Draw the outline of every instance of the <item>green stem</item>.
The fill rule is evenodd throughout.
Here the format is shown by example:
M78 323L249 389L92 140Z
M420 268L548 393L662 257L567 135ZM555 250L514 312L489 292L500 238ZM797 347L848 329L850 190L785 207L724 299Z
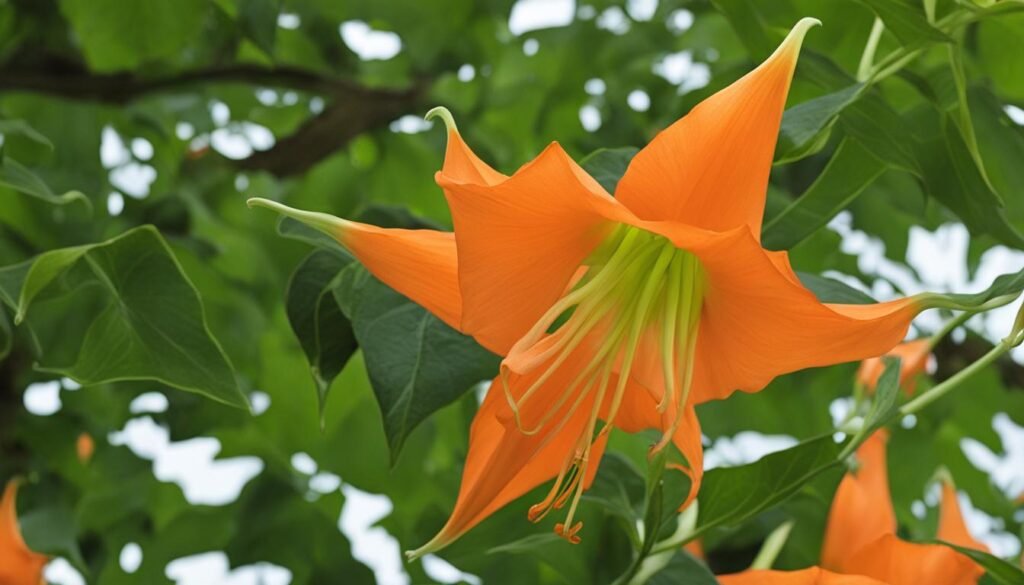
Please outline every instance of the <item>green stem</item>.
M884 30L884 23L880 18L876 17L873 24L858 66L857 75L858 81L866 81L869 79L876 51L882 34Z
M963 382L993 362L1021 342L1021 337L1019 333L1014 337L1009 337L1001 341L990 351L973 363L941 383L935 386L904 405L900 409L900 415L904 416L916 413L940 398L944 396Z
M749 568L756 570L765 570L771 568L786 542L794 525L794 521L789 521L776 528L765 540L758 554Z
M941 340L954 330L962 325L972 317L977 314L977 311L966 311L945 323L943 327L930 338L929 343L929 351L933 349Z

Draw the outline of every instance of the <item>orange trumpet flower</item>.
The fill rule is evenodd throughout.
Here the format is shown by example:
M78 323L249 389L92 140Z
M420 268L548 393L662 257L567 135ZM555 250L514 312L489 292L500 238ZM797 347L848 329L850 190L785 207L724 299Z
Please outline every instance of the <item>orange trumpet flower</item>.
M901 358L899 381L900 387L909 395L913 394L916 384L917 377L925 372L931 355L932 343L930 339L926 338L902 343L892 349L884 355ZM862 361L857 373L857 382L870 391L873 392L884 369L884 364L881 357L872 357Z
M847 474L838 487L830 512L821 557L821 566L799 571L766 571L752 570L718 578L722 585L906 585L974 585L985 571L968 558L945 546L910 543L896 537L897 524L890 497L886 456L887 432L879 430L858 449L857 456L859 467L856 472ZM971 537L965 525L951 480L944 476L937 538L956 545L988 551L986 547Z
M840 484L831 508L821 559L823 567L842 573L869 576L893 585L910 585L924 583L939 585L964 585L976 583L984 571L970 559L945 546L920 544L903 541L896 536L896 520L891 504L886 465L886 434L882 431L872 436L858 450L859 470L846 476ZM938 538L958 545L987 551L986 547L975 541L967 531L951 481L947 477L943 482Z
M7 485L0 503L0 585L40 585L43 581L43 569L48 560L46 556L35 553L28 548L22 537L17 517L16 500L18 480L10 480Z
M796 571L750 570L738 574L718 576L718 580L721 585L888 585L883 582L869 577L854 575L845 575L830 572L817 567Z
M567 540L578 542L577 504L595 474L610 429L662 431L654 450L673 444L687 457L693 499L702 476L701 434L693 406L740 391L757 392L778 375L806 368L863 359L887 351L902 339L913 317L927 306L927 296L866 305L822 304L795 276L786 253L763 250L759 237L773 152L790 83L804 34L818 21L803 18L764 64L708 99L653 139L632 161L612 197L555 143L510 177L493 170L468 148L446 109L432 111L446 122L449 140L443 169L436 176L451 209L455 233L379 228L254 198L248 203L270 208L331 234L375 276L505 359L474 421L461 489L450 520L433 540L410 554L410 559L444 547L510 501L555 477L550 493L528 513L533 522L567 504L566 517L554 529Z

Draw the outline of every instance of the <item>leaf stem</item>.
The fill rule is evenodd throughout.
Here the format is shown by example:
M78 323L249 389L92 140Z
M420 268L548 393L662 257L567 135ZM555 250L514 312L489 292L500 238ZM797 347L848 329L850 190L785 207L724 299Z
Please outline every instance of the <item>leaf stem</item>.
M794 525L794 521L788 521L777 527L765 540L760 550L751 565L749 569L761 570L770 569L784 546L789 536Z
M869 79L875 55L880 39L885 27L883 22L880 18L876 17L874 21L858 66L857 75L857 80L863 82Z

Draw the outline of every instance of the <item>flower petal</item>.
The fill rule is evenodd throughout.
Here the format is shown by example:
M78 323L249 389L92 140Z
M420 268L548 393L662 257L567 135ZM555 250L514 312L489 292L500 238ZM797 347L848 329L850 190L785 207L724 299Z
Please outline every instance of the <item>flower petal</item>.
M408 554L412 559L445 547L497 510L546 481L554 478L574 451L589 421L593 403L593 395L586 399L570 414L569 404L561 408L558 416L538 433L531 435L524 434L511 422L510 408L500 379L495 379L471 426L470 444L459 493L453 512L442 530L426 545ZM542 388L538 402L551 404L576 373L578 361L555 371ZM608 435L604 434L592 445L584 488L588 487L595 477ZM539 371L530 375L512 376L512 394L517 397L540 375Z
M724 398L736 390L750 392L759 391L776 376L802 369L852 361L883 353L903 339L912 318L925 307L912 298L869 305L841 305L823 304L786 271L780 271L779 260L760 247L747 228L712 235L674 226L663 230L666 236L699 257L708 282L697 340L692 398L697 403Z
M960 508L956 489L952 482L946 477L942 482L942 497L940 506L939 525L936 538L959 546L979 550L985 552L990 552L987 546L977 541L969 532Z
M817 567L813 567L797 571L748 570L737 574L716 576L721 585L887 585L882 582L872 578L858 575L844 575L830 572Z
M537 321L564 292L586 257L602 242L613 226L604 216L598 209L622 208L554 142L544 152L506 181L490 186L462 180L442 172L437 175L437 181L445 190L453 218L459 257L459 276L463 302L462 329L471 334L487 348L502 355Z
M441 118L445 125L448 137L444 162L441 173L462 183L476 183L488 185L494 185L504 181L508 177L496 171L476 155L469 147L462 138L451 114L446 108L440 107L431 110L426 116L427 121L436 116Z
M457 330L461 322L462 304L458 283L458 261L454 234L435 230L383 228L347 220L323 213L298 210L270 200L255 198L248 201L249 205L269 208L319 230L334 238L351 253L376 277L392 288L419 304Z
M972 561L950 548L943 545L929 545L906 542L901 540L894 534L888 534L878 538L852 555L845 564L845 572L873 577L891 585L976 585L978 577L977 568Z
M803 38L809 28L819 22L806 17L798 22L774 54L753 71L698 105L685 116L656 136L632 161L617 187L616 198L643 219L681 221L708 229L722 231L745 225L759 235L765 202L768 180L782 115L791 79Z
M859 467L855 473L848 473L843 479L835 495L829 515L821 557L822 567L845 572L854 565L849 561L860 549L884 535L895 533L897 525L890 497L886 452L887 435L883 430L869 437L857 450L857 459Z
M42 581L43 568L48 560L46 556L35 553L28 548L22 537L17 519L16 502L18 480L11 480L7 485L0 503L0 583L7 585L39 585Z

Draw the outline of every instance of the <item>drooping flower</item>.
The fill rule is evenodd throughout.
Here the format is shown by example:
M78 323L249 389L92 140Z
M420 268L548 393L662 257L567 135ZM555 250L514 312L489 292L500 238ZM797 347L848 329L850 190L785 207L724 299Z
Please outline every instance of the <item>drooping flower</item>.
M902 343L891 349L885 356L899 357L901 361L900 365L899 384L906 394L911 395L915 390L917 378L926 371L931 354L932 344L931 339L924 338ZM873 392L885 368L882 357L872 357L862 361L857 373L857 382L869 391Z
M928 306L923 296L870 305L823 304L797 279L785 253L762 249L759 237L773 152L792 74L804 35L818 21L803 18L764 64L708 99L656 137L632 161L612 197L555 143L510 177L493 170L467 147L447 110L435 110L449 129L444 167L436 176L451 209L455 231L384 229L258 199L251 200L331 234L375 276L505 359L473 423L461 488L451 518L435 538L409 555L415 557L444 547L511 500L554 478L549 494L529 511L533 522L566 505L568 509L555 531L575 543L582 525L575 519L580 497L594 476L611 428L634 432L654 427L662 433L655 450L674 444L687 459L693 499L702 475L701 434L693 406L738 391L755 392L782 373L880 355L901 341L913 316Z
M884 582L872 578L858 575L848 575L833 573L818 567L812 567L807 569L796 571L751 570L736 574L717 576L720 585L888 585Z
M12 480L7 483L3 496L0 500L0 582L4 585L39 585L43 583L43 570L48 558L30 550L23 540L17 516L16 503L18 480Z
M976 583L984 571L970 559L943 545L910 543L896 536L897 525L890 498L886 457L886 434L880 431L867 440L858 450L859 470L847 475L840 484L830 512L821 559L822 567L841 573L869 576L893 585L912 585L923 583L938 585L966 585ZM943 481L940 521L937 538L965 547L988 550L969 536L951 482L948 478Z
M800 571L767 571L751 570L718 578L722 585L918 585L974 585L985 571L967 557L943 545L905 542L896 536L897 524L889 493L886 451L887 433L883 430L875 433L857 451L858 468L844 477L835 495L830 512L819 566ZM975 540L967 530L951 479L946 474L942 481L942 497L937 538L950 543L987 552L988 548Z

